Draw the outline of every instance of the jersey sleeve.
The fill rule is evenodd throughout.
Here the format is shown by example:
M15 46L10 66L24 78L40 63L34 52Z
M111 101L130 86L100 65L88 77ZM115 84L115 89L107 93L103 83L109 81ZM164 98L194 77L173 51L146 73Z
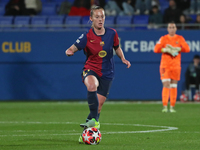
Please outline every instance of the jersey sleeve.
M181 46L181 52L187 52L185 53L190 52L190 47L189 46L185 40L182 36L180 36Z
M83 33L76 41L74 44L78 49L79 50L81 50L85 48L87 43L87 37L86 33Z
M119 47L119 38L117 32L115 30L114 41L113 48L116 49Z
M154 48L154 52L157 53L161 53L161 49L162 49L164 45L163 40L164 42L164 37L162 36L156 44Z

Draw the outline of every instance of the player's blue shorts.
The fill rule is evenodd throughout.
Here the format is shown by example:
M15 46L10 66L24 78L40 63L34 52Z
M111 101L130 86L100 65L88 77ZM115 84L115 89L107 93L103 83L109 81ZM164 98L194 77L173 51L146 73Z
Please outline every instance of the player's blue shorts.
M107 97L109 93L110 88L112 84L112 80L107 80L103 79L97 75L94 71L88 69L88 70L83 71L82 76L83 81L84 83L84 79L89 75L92 75L96 77L99 82L99 86L97 88L97 93L103 96Z

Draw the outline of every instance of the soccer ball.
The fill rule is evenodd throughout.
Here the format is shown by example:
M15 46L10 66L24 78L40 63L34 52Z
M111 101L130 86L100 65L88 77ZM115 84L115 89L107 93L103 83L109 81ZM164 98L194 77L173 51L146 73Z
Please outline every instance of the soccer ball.
M187 96L184 94L183 93L180 97L180 101L183 102L187 102L188 100L188 96Z
M96 145L100 143L102 136L101 138L101 134L100 132L97 128L91 127L86 129L85 129L82 134L82 138L84 143L87 144L92 145Z
M199 102L200 101L200 97L199 93L198 93L194 95L193 98L194 100Z

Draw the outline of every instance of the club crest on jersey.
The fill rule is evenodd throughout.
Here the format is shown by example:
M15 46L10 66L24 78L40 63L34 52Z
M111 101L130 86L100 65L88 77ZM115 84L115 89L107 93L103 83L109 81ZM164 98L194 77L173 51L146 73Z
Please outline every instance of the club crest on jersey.
M177 44L180 42L176 41L176 45Z
M100 46L104 46L105 45L104 41L101 41L100 44Z
M103 50L102 50L98 53L99 57L101 57L102 58L106 56L107 54L107 52Z

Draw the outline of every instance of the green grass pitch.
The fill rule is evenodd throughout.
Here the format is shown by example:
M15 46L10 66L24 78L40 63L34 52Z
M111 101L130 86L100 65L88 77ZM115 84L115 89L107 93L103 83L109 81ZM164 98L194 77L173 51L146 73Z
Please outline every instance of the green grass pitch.
M99 145L94 145L78 144L78 138L82 131L79 124L84 122L89 112L89 109L86 102L0 102L0 150L200 150L200 103L177 103L176 106L177 113L162 113L162 103L143 102L139 103L135 102L116 102L116 103L107 101L104 105L100 117L101 126L100 130L102 134L102 140Z

